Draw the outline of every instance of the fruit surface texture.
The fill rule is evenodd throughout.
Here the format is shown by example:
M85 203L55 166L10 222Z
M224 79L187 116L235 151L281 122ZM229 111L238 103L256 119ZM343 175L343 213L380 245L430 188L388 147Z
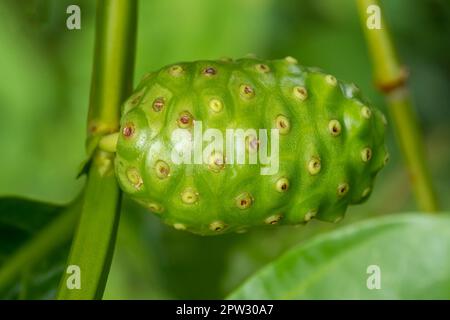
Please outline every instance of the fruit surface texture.
M348 205L362 202L368 198L372 190L375 177L387 161L388 155L384 145L385 116L362 97L358 88L353 84L341 82L333 76L314 68L303 67L293 58L269 61L252 58L177 63L146 75L123 106L115 166L119 184L124 192L156 214L166 223L177 229L204 235L211 235L243 231L252 226L294 225L303 224L312 219L336 222L342 218ZM269 174L261 173L268 163L239 163L231 161L229 150L207 152L209 140L201 141L200 148L204 153L201 163L181 163L174 161L173 155L177 145L173 132L186 132L191 142L197 139L195 135L200 124L203 131L213 128L226 139L228 131L254 129L257 134L263 129L267 130L267 154L277 150L278 163L274 171ZM244 136L244 155L248 160L252 153L261 154L261 136L249 134Z

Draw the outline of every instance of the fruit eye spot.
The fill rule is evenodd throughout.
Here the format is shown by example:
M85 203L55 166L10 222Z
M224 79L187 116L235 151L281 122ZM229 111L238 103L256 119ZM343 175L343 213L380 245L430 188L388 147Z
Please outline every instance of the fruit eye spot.
M337 223L341 221L343 217L341 216L339 217L338 217L332 222Z
M223 231L226 227L226 225L221 221L214 221L209 225L209 229L215 232L219 232Z
M325 78L326 82L330 85L332 86L336 86L337 84L337 80L334 76L330 75L327 75Z
M361 114L364 118L368 119L370 118L372 113L370 109L366 106L364 106L361 110Z
M186 204L193 204L197 202L198 200L198 193L194 190L190 188L188 188L182 192L181 197L182 201Z
M177 77L181 75L182 75L183 71L184 71L182 67L178 65L174 65L169 68L169 71L170 75Z
M215 151L215 152L212 153L209 158L209 162L208 166L210 170L214 172L218 172L225 167L225 162L223 154Z
M371 188L370 187L366 187L368 188L364 189L364 191L363 191L361 196L364 198L368 196L371 191Z
M364 148L361 152L361 157L363 161L363 162L367 162L371 159L372 155L372 150L369 148Z
M135 128L133 123L127 123L124 127L122 131L122 135L126 138L130 138L134 135L135 129Z
M308 93L306 88L302 86L298 86L293 88L293 93L294 97L302 101L306 100L308 96Z
M160 112L163 108L165 104L165 99L163 97L159 97L155 99L152 105L153 110L156 112Z
M276 190L279 192L286 192L288 190L289 186L289 180L286 178L281 178L277 180L276 185Z
M250 85L244 84L240 86L240 91L241 97L242 97L246 99L250 99L254 97L255 96L255 92L253 88Z
M286 56L288 57L285 57L285 61L289 63L290 64L296 64L298 63L297 59L294 58L290 56Z
M384 159L384 165L385 165L389 162L390 156L388 152L386 152Z
M269 66L268 66L265 64L257 64L255 67L258 72L263 73L268 73L270 70Z
M191 126L193 121L193 117L192 116L188 111L183 111L185 112L180 113L179 117L177 121L179 127L182 128L187 128Z
M278 214L276 215L274 215L270 216L263 221L267 224L274 225L279 224L277 223L281 220L282 216L283 215Z
M208 76L212 76L216 74L217 73L216 69L215 69L212 67L208 67L206 68L201 72L205 75Z
M246 209L250 207L252 205L253 201L252 197L248 192L244 192L242 193L236 197L236 204L239 209Z
M346 183L342 183L338 185L337 192L338 196L342 197L343 196L347 194L349 190L349 185Z
M233 62L233 59L229 57L221 57L219 60L223 62L227 62L228 63Z
M170 172L170 168L168 164L162 160L158 160L156 163L156 174L158 178L163 179L167 178L169 176Z
M155 213L159 213L163 212L163 207L160 205L156 203L152 202L153 203L150 203L146 206L150 209L149 210Z
M183 115L180 119L180 121L182 124L186 124L189 123L190 120L188 116L187 115Z
M251 135L250 136L246 136L245 141L247 151L252 152L254 152L258 150L259 146L259 141L255 136Z
M217 113L221 111L223 107L222 102L220 100L216 99L211 99L209 103L209 106L211 110Z
M304 217L304 221L308 222L310 220L314 217L316 216L317 212L317 210L311 210L307 212Z
M132 96L131 100L130 98L130 103L133 107L137 105L140 101L143 95L142 89L141 91Z
M150 72L149 72L145 74L144 75L141 80L141 82L146 80L150 78L150 77L154 75L154 73Z
M321 169L321 161L320 159L316 157L312 157L310 161L308 163L308 170L311 175L314 175L319 173Z
M341 132L341 125L339 121L337 120L331 120L329 123L328 127L330 132L332 136L338 136Z
M259 140L255 139L252 139L249 144L249 147L252 149L258 149L259 144Z
M276 126L279 131L280 134L287 134L290 130L290 124L289 120L286 116L280 115L276 117Z
M132 184L134 188L139 189L140 189L143 184L143 181L141 177L137 168L132 167L127 169L126 174L128 181Z
M186 230L186 226L184 224L180 223L175 223L174 225L173 223L173 227L177 230Z

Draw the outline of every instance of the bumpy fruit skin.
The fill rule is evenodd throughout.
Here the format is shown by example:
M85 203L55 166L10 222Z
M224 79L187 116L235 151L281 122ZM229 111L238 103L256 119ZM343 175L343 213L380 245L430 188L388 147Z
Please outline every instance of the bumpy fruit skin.
M249 227L280 224L292 225L305 223L313 218L337 223L342 218L348 205L366 200L371 192L375 176L384 165L388 157L384 144L385 118L380 111L369 105L361 96L358 88L353 84L346 84L319 70L301 66L292 58L269 61L250 58L235 60L201 61L180 63L168 66L145 76L133 94L124 104L116 160L116 172L121 188L133 198L161 217L164 222L178 229L204 235L210 235L243 231ZM216 127L225 135L225 130L233 128L279 128L279 172L273 175L260 175L260 165L235 164L213 165L207 164L176 164L171 161L171 133L178 128L192 129L193 123L202 120L203 130Z

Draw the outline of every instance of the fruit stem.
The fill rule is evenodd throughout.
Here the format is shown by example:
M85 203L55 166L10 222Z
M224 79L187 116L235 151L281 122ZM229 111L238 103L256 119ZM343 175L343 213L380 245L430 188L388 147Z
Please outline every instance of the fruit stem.
M119 219L121 196L114 173L114 154L96 149L88 174L84 200L80 218L66 266L78 266L81 288L74 289L66 284L72 274L64 272L62 277L57 295L57 299L101 299L103 294L111 263ZM127 96L131 93L135 51L137 4L137 0L99 0L97 4L97 15L94 60L88 120L88 132L87 147L94 138L117 131L119 126L120 106Z
M116 152L117 145L119 134L117 131L116 133L114 133L107 135L104 136L100 139L98 147L102 150L107 152L114 153Z
M391 120L393 124L395 135L399 144L408 169L411 182L419 207L426 212L434 212L438 210L438 203L430 172L426 162L424 141L417 117L412 105L411 97L406 84L407 76L405 69L399 62L395 48L377 0L357 0L358 10L373 65L375 82L379 90L385 95ZM380 18L380 29L374 25L370 28L370 19L376 19Z

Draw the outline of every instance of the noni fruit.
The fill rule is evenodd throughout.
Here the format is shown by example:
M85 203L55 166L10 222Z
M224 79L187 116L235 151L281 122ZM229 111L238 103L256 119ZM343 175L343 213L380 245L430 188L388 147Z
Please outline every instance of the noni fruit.
M123 191L156 214L166 223L177 229L205 235L239 232L253 226L302 224L313 218L327 221L336 222L342 218L348 205L364 201L371 193L375 176L384 165L388 157L384 144L385 116L361 97L359 89L317 69L300 66L292 56L284 59L267 61L251 58L177 63L147 74L123 106L115 165L119 184Z

